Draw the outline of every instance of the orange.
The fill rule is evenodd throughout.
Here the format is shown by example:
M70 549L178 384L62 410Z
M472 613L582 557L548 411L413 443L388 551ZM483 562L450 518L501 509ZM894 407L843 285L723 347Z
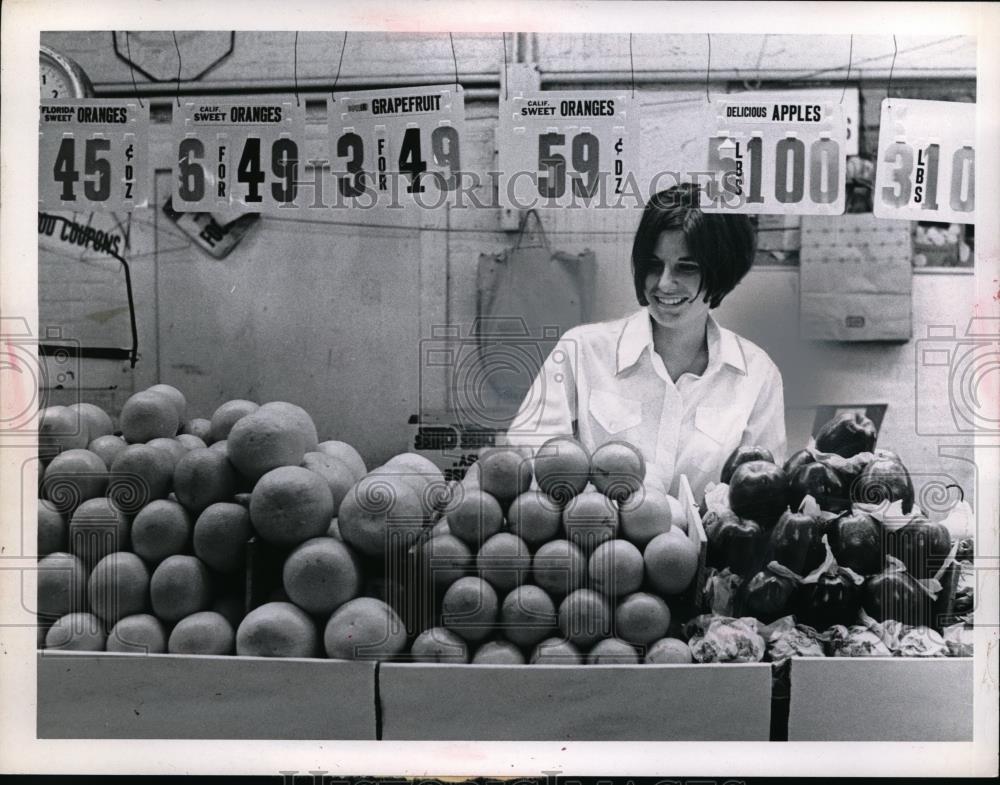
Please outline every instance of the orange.
M607 602L602 595L589 589L578 589L566 597L559 606L558 615L558 626L563 637L581 648L588 648L597 641L610 635L612 631L612 621L611 612Z
M672 526L678 528L683 532L688 533L688 518L681 503L676 496L667 495L668 506L670 510Z
M212 504L231 500L236 491L238 478L235 470L227 457L206 447L194 449L184 454L177 463L173 476L174 491L179 502L193 514L197 515Z
M505 593L526 582L529 578L531 566L531 554L526 544L518 536L505 532L501 532L494 535L481 546L477 555L476 564L479 574L493 586L498 592Z
M587 561L582 551L574 544L567 540L555 540L541 546L534 555L532 562L532 574L535 582L551 596L558 599L566 596L583 585L587 572Z
M666 635L671 619L669 608L661 598L648 593L636 592L625 597L617 606L615 622L617 636L623 640L636 645L646 645Z
M144 443L159 437L173 438L179 429L180 420L175 404L171 399L160 393L145 391L132 395L123 405L119 419L120 427L126 441L132 443Z
M434 537L447 534L447 535L451 535L451 531L449 527L447 517L443 516L432 526L430 536Z
M629 443L621 441L611 441L602 445L595 450L591 458L591 481L598 490L616 501L621 501L637 491L642 485L645 474L645 461L641 452Z
M540 489L554 499L558 504L563 505L576 495L582 492L587 485L590 473L590 456L585 447L578 441L569 437L555 437L545 442L535 454L533 466L536 480Z
M643 557L641 552L628 541L618 539L605 542L598 546L589 559L588 570L592 587L610 598L621 597L636 591L640 588L643 580Z
M473 657L472 664L525 665L524 655L518 647L507 641L488 641L480 646Z
M316 655L318 637L315 624L306 613L291 603L278 601L266 603L248 613L239 625L236 634L236 654L244 656L309 658Z
M51 649L79 651L104 651L106 639L104 623L91 613L71 613L60 618L49 629L46 635L45 644L45 649Z
M600 492L585 492L571 499L563 511L562 520L566 538L575 543L586 554L590 553L601 543L611 539L616 535L619 525L618 510L609 498Z
M558 536L562 518L562 508L552 499L541 491L529 490L517 497L511 504L507 514L508 521L511 531L523 539L529 546L534 548Z
M324 631L324 647L328 657L336 659L377 660L390 659L404 650L406 643L406 631L402 621L395 611L382 601L369 597L360 597L349 601L336 610L331 616Z
M441 591L468 573L473 562L471 551L462 541L449 533L434 535L421 545L420 553L424 563L426 573L435 586Z
M262 404L261 410L275 413L284 419L302 435L304 446L306 452L318 450L318 440L316 427L311 417L303 408L291 403L280 401L275 401Z
M159 394L170 400L176 409L179 421L183 423L187 403L185 397L181 391L174 387L166 384L157 384L148 388L146 392Z
M67 522L65 518L51 502L39 498L38 503L37 533L38 555L43 556L51 553L65 551L67 547Z
M342 542L344 541L340 533L338 519L334 517L331 521L326 533L326 536L332 537Z
M353 487L342 502L338 514L338 525L342 538L357 551L368 556L383 556L391 552L405 551L415 543L423 531L426 521L420 498L408 485L391 476L373 476L369 475Z
M116 552L107 556L97 563L88 580L88 594L91 610L109 624L113 624L121 618L142 612L147 608L149 585L149 573L141 558L134 553Z
M181 619L171 631L168 643L168 652L174 654L201 655L228 655L233 653L235 644L235 634L230 622L221 614L211 611L201 611Z
M654 643L647 649L644 662L651 664L687 664L693 661L690 649L687 643L675 638L662 638Z
M572 643L564 639L554 637L545 640L538 644L533 651L530 660L530 664L549 665L572 665L579 664L582 659L579 649Z
M80 423L84 424L90 441L103 436L113 434L114 430L112 419L104 410L95 404L84 402L79 402L66 407L72 412L77 413Z
M216 409L210 420L210 437L213 442L221 441L227 439L232 428L237 421L259 409L259 405L252 401L241 399L236 399L225 402Z
M609 638L600 641L592 648L587 658L587 664L639 664L640 660L637 651L627 642L613 638Z
M154 614L164 622L175 622L193 613L209 608L212 602L210 576L204 564L196 557L184 555L173 555L161 562L153 572L149 585L150 600Z
M665 533L658 535L649 542L644 551L644 559L647 575L651 584L658 592L668 595L678 594L687 589L697 572L699 557L698 550L685 533L673 529Z
M212 431L211 425L211 421L205 418L192 418L182 423L179 435L192 435L198 438L207 445L211 444L213 440L211 435Z
M446 511L450 532L471 547L478 549L481 543L500 531L503 523L503 512L498 501L494 497L480 489L473 487L457 490Z
M297 547L285 560L282 573L283 587L290 600L304 610L315 615L327 615L359 594L361 586L361 574L359 562L348 546L338 540L324 536L308 540Z
M187 448L174 438L156 438L146 443L148 446L166 450L172 456L174 467L179 459L187 454Z
M550 597L539 586L523 585L515 588L504 598L500 612L499 631L511 642L522 647L532 647L554 632L557 618L555 605Z
M327 440L319 444L317 449L345 463L351 470L356 482L367 474L368 469L360 453L348 443L336 440Z
M349 466L341 460L321 451L306 452L301 466L316 473L326 481L330 488L333 499L333 515L337 516L340 505L353 485L357 482Z
M496 593L489 583L480 578L468 576L461 578L451 585L443 597L441 619L444 626L467 641L479 641L491 635L498 612L498 599Z
M515 449L505 448L491 448L484 452L477 462L479 466L479 484L483 491L492 495L505 510L515 498L529 489L532 479L531 461Z
M111 466L108 489L108 495L124 513L133 514L153 500L165 498L171 490L173 476L174 460L166 450L143 444L130 444L118 454Z
M622 536L638 548L644 548L653 537L670 529L672 523L671 508L666 494L650 486L644 486L620 503L619 512Z
M193 547L195 554L211 568L223 573L232 572L244 566L246 542L253 534L249 512L246 507L235 503L219 502L209 506L199 515L194 525L193 538Z
M70 552L81 559L88 568L110 553L126 549L129 538L129 520L109 498L95 498L82 503L71 516L68 529Z
M441 627L435 627L424 631L415 639L411 647L410 660L417 662L428 662L468 663L469 659L468 647L465 641L445 628Z
M84 449L71 449L54 457L45 470L41 488L42 494L61 512L71 512L84 501L103 496L108 486L108 470L102 459L96 454Z
M137 514L132 523L131 534L132 550L148 562L155 564L170 556L184 553L191 539L192 525L191 515L178 503L168 500L155 500L145 507Z
M124 617L117 621L108 636L105 649L109 652L115 652L137 654L147 654L164 653L166 649L166 634L163 624L153 616L147 613L141 613Z
M479 463L475 462L470 465L466 470L460 483L460 486L467 488L480 488L480 479L481 469Z
M228 457L228 441L226 440L212 442L208 448L218 452Z
M88 577L84 563L77 557L65 552L54 552L39 560L37 568L37 605L39 618L50 621L70 613L84 610L87 606L86 592Z
M288 546L296 545L308 539L324 534L333 515L333 500L328 484L317 474L301 467L279 467L264 475L255 486L251 495L250 508L251 523L258 534L270 543Z
M64 406L54 406L43 409L39 412L39 456L45 462L61 452L72 449L84 449L90 441L88 421L81 413Z
M114 435L108 435L104 436L100 436L90 442L86 449L96 454L103 460L107 468L109 468L117 456L128 444L122 437Z
M197 436L190 434L180 434L174 438L176 442L184 447L186 451L197 449L203 449L208 447L205 441Z
M404 453L394 457L387 462L383 468L395 470L400 470L400 478L407 482L420 494L429 517L435 512L445 509L450 498L450 488L439 468L428 459L415 453Z
M281 412L274 409L265 410L261 409L238 420L229 432L227 446L229 460L243 475L252 480L257 480L269 471L284 466L300 466L307 450L301 430Z

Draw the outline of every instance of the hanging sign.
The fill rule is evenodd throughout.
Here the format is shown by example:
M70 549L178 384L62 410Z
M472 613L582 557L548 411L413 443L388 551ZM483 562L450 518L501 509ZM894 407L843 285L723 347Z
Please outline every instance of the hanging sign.
M195 101L187 101L174 112L172 141L176 161L172 205L176 211L210 212L217 209L240 208L256 213L297 207L300 202L298 174L305 141L305 109L293 101L251 99L236 101L224 101L211 98L200 98Z
M793 94L786 96L747 96L715 98L707 108L705 149L707 181L702 191L702 208L707 212L733 212L763 214L838 215L844 213L847 133L843 108L838 101L802 98Z
M637 175L639 159L639 133L638 102L624 91L540 91L519 94L501 102L499 130L500 202L507 208L610 206L622 202L626 194L635 191L628 185Z
M126 211L148 204L149 183L148 152L149 113L148 104L142 106L134 99L88 99L45 100L41 102L39 123L39 210L99 211Z
M336 182L336 204L350 206L400 206L415 203L431 207L442 205L459 186L465 118L464 94L460 87L429 86L374 91L354 92L328 100L331 168Z
M976 104L968 103L889 98L882 101L873 211L878 218L955 223L975 223L975 148Z

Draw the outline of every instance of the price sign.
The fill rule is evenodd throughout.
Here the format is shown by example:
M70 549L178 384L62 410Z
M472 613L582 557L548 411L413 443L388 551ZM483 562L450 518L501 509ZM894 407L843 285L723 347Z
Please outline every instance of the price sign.
M519 94L500 102L499 153L501 205L516 209L536 207L604 206L618 204L630 190L628 184L637 175L639 156L639 132L638 103L625 91L541 91Z
M242 208L256 213L296 207L300 202L299 175L300 156L304 149L305 131L304 108L298 107L294 101L259 100L221 101L209 98L186 102L174 113L173 140L176 163L172 204L176 211L208 212L225 208Z
M873 211L876 217L907 220L964 223L975 223L975 146L976 104L968 103L886 98L882 103Z
M138 101L127 99L62 99L41 102L40 107L39 146L39 209L84 211L114 211L129 210L147 205L149 188L148 149L149 114L147 105L140 107Z
M331 166L336 182L338 203L361 206L421 204L425 206L439 206L459 187L465 117L464 96L461 88L429 86L353 93L327 101L331 138Z
M734 211L744 213L821 215L840 215L845 210L846 124L842 107L835 101L750 97L714 99L708 107L706 153L708 180L702 191L702 208L707 212Z

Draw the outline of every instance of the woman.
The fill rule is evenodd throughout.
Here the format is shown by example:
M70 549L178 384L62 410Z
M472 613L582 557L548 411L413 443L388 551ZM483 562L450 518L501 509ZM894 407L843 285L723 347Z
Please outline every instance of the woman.
M698 209L697 187L686 184L657 193L646 205L633 242L632 267L636 296L642 309L623 319L579 326L567 331L544 363L507 433L508 443L536 448L553 435L574 435L591 452L608 441L625 440L639 449L646 459L648 480L659 480L670 494L677 495L680 474L686 475L698 499L709 481L718 481L724 461L738 445L761 445L782 462L786 448L782 380L778 368L763 350L746 339L718 325L710 313L740 281L752 266L756 233L747 215L707 214Z

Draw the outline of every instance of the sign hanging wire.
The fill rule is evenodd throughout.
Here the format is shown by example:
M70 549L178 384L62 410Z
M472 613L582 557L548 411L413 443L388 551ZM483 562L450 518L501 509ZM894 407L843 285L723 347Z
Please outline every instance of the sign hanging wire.
M849 59L847 67L847 74L845 78L842 94L840 101L842 105L844 100L848 83L849 83L853 58L853 33L850 37Z
M129 61L129 69L133 86L140 108L144 107L142 100L137 88L130 50L129 37L129 31L124 31L126 47Z
M172 36L178 58L178 68L176 82L176 103L179 108L180 105L179 95L180 93L180 86L182 67L182 59L175 31L172 31Z
M503 47L504 69L504 82L505 100L509 99L508 85L509 81L508 62L506 44L506 33L502 32Z
M454 69L455 77L455 83L456 91L460 89L459 80L459 75L458 70L457 59L453 37L452 33L449 31L449 37L453 58Z
M706 71L706 80L705 84L706 98L709 104L711 103L710 92L711 57L711 34L706 34L708 42L708 55Z
M344 53L346 49L346 44L348 33L345 29L343 37L342 48L332 91L332 94L335 99L336 89L340 74L344 56Z
M296 31L294 35L293 52L294 50L293 59L293 71L294 87L296 98L297 106L301 106L299 94L297 76L297 59L298 31Z
M894 50L888 79L887 90L887 99L891 97L891 89L894 67L898 50L896 37L893 33L893 44Z

